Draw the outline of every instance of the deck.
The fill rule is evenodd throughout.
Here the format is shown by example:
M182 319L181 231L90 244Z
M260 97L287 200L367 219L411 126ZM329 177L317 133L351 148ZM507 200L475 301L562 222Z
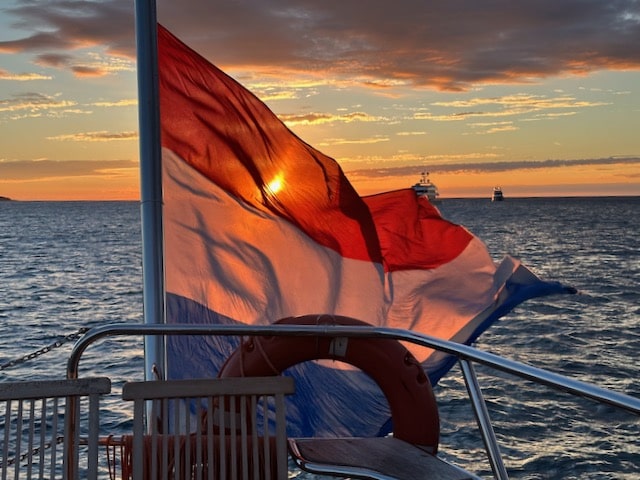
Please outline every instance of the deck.
M143 381L123 389L122 401L131 411L131 432L118 436L101 437L101 398L111 390L109 378L77 378L79 360L87 347L105 337L121 335L264 335L384 338L408 341L457 356L495 478L508 478L472 363L476 363L640 416L640 399L581 382L458 344L395 329L359 327L258 326L120 325L97 328L88 332L77 342L69 359L67 379L50 381L0 382L0 423L4 431L0 436L0 475L1 479L46 478L91 479L96 478L144 479L153 478L238 478L236 466L243 462L251 472L246 478L287 478L281 462L290 453L300 467L315 473L389 480L431 478L470 479L477 477L446 462L422 448L391 437L377 438L286 438L286 427L274 431L256 430L259 421L244 412L253 412L263 397L280 397L277 418L285 418L280 396L291 394L294 387L286 377L188 380L184 381ZM170 419L166 414L156 415L153 409L157 412L174 411L176 426L170 436L158 431L156 440L152 439L154 418ZM195 396L201 399L194 405L207 405L217 421L205 422L197 409L172 408L164 401L176 400L183 406ZM107 462L101 453L103 445L110 454ZM157 454L170 446L173 454ZM150 402L159 401L158 406L147 409ZM133 453L142 444L143 455ZM173 459L162 467L159 460ZM223 449L212 454L213 448ZM231 403L225 397L236 398ZM215 408L224 404L226 409Z
M293 378L277 376L131 382L123 385L122 400L133 403L133 423L131 432L114 438L100 438L99 397L110 392L112 382L106 377L69 380L10 382L0 383L0 415L3 420L1 478L71 478L75 479L116 478L137 480L156 479L224 479L283 480L289 477L284 395L294 394ZM418 480L423 478L461 480L478 478L415 446L391 437L378 438L356 438L288 439L288 451L301 468L313 473L376 479ZM268 414L273 422L273 432L259 427L258 411L270 411L269 397L273 399L274 411ZM99 445L106 447L104 452L115 452L119 446L119 453L101 458ZM162 421L148 423L147 414Z

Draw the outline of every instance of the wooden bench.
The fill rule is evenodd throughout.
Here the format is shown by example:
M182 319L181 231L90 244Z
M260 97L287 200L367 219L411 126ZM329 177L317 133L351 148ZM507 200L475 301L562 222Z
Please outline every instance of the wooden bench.
M97 478L98 466L99 419L99 397L110 392L112 384L107 377L77 379L0 382L0 424L3 431L0 435L0 478ZM87 435L81 446L80 435L81 430ZM63 444L63 453L58 447Z
M288 463L284 395L294 393L294 383L291 377L276 376L272 377L249 377L137 382L126 383L123 388L123 400L134 400L133 444L129 461L133 480L165 478L184 479L194 478L284 480L288 475ZM145 422L149 419L145 433Z
M315 438L289 439L289 450L299 467L312 473L375 479L380 480L419 480L423 479L436 480L475 480L479 478L423 450L419 447L391 437L381 437L377 438Z

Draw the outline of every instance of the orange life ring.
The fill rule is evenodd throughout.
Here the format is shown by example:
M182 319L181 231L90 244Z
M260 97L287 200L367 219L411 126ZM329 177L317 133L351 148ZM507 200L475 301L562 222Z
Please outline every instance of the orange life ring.
M269 337L251 337L242 343L225 362L219 373L219 377L278 375L286 369L303 362L322 359L332 359L351 364L370 376L380 388L388 401L391 413L394 437L427 448L436 454L439 438L439 418L436 401L428 378L419 362L400 342L392 339L381 339L349 338L344 348L336 348L338 340L334 337L300 336L295 337L273 336ZM276 324L314 325L323 324L354 326L372 326L367 323L349 317L308 315L281 319Z

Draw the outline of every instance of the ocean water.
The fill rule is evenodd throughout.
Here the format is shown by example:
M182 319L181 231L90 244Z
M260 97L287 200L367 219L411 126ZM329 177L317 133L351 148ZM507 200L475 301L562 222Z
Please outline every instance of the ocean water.
M501 203L476 200L442 201L441 211L446 218L464 225L484 240L496 260L508 253L520 259L542 278L559 280L578 289L579 294L546 297L525 302L483 334L475 346L503 356L631 395L640 398L640 363L637 359L640 351L640 243L637 224L640 219L640 198L563 198L509 199ZM511 479L640 479L640 418L584 400L575 402L569 396L503 376L509 383L498 383L493 376L480 377ZM441 409L443 420L443 450L454 453L457 460L464 458L477 471L489 476L490 470L481 463L482 453L477 437L472 435L475 423L462 401L466 393L459 377L448 376L438 388L444 405ZM466 415L469 422L462 429L457 422Z
M640 398L640 250L638 235L640 197L608 198L548 198L510 199L498 204L485 199L444 199L438 205L445 218L463 225L484 240L496 262L507 253L519 258L542 278L561 281L577 288L580 294L549 297L525 302L487 331L476 344L479 348ZM69 352L80 329L114 323L142 322L140 210L137 202L0 202L0 381L64 377ZM511 479L640 479L640 417L582 400L478 367L478 374ZM457 367L435 387L441 416L441 456L490 479L491 473ZM116 400L125 381L142 379L142 341L136 337L106 340L87 350L80 365L80 375L109 375L113 381L113 400L107 399L105 431L112 432L129 428L127 412L118 410ZM319 478L293 470L290 477Z

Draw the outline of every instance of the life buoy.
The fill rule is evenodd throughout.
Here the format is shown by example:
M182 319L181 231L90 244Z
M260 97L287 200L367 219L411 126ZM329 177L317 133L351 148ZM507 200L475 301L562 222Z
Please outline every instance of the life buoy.
M226 361L219 373L221 377L278 375L288 368L307 361L323 359L332 359L347 363L358 368L370 376L380 388L388 401L391 413L394 437L410 443L426 447L436 454L439 438L439 417L436 402L429 379L417 359L398 341L391 339L342 338L315 336L273 336L269 337L250 337L239 346ZM308 315L281 319L276 324L312 325L325 324L352 326L372 326L367 323L349 317Z

